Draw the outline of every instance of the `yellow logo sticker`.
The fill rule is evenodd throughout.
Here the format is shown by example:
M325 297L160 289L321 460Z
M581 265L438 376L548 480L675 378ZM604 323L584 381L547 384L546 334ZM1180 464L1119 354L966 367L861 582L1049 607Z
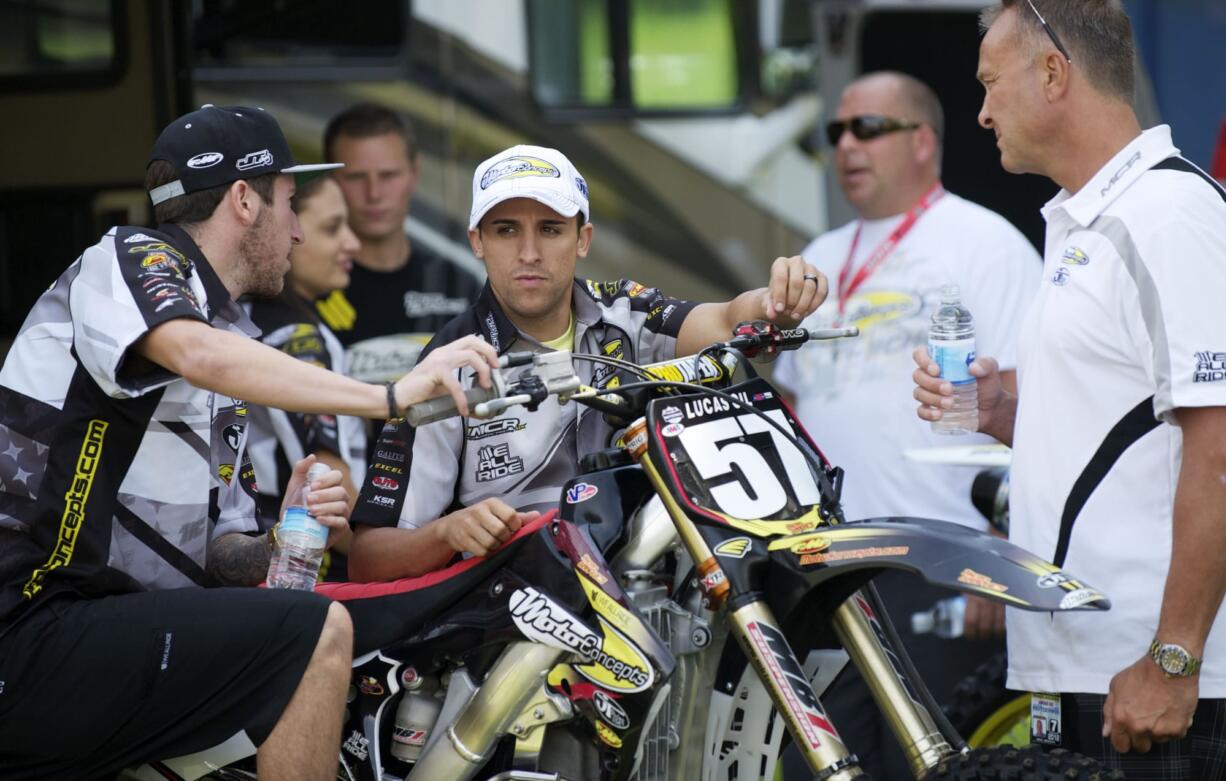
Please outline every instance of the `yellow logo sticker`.
M714 549L715 554L723 557L740 559L744 558L752 547L752 541L747 537L736 537L719 544Z
M589 554L584 553L577 565L577 569L593 580L602 585L608 582L608 578L602 573L599 565Z
M868 547L838 550L805 554L800 557L799 564L803 566L831 563L846 560L855 560L891 556L906 556L909 552L909 546L871 546Z
M606 744L615 749L622 747L622 739L610 728L601 721L596 721L595 726L598 737Z
M998 593L1002 593L1008 590L1007 586L994 582L992 578L967 568L962 570L958 578L958 582Z
M624 357L623 342L619 337L601 346L602 351L605 355L616 359L620 359Z
M830 547L831 541L829 537L823 534L806 534L798 537L788 537L771 542L769 546L769 550L788 550L798 555L816 553L824 550Z
M603 638L595 662L579 665L574 668L589 680L610 691L637 693L650 687L655 678L653 670L645 656L627 639L603 618L598 618Z
M75 473L65 495L65 505L55 545L49 558L44 564L33 572L23 589L23 596L31 599L40 591L46 574L59 567L68 565L72 559L79 530L85 519L85 509L100 460L105 434L110 424L102 420L92 418L87 426L82 446L77 459Z

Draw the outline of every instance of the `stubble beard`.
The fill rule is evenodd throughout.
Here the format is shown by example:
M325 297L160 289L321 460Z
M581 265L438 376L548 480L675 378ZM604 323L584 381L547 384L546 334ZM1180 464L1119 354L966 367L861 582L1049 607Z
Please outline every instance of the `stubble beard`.
M252 295L270 297L278 295L284 287L286 271L281 267L288 268L288 253L285 258L280 258L268 209L262 209L259 215L244 236L239 246L239 258L245 281L244 292Z

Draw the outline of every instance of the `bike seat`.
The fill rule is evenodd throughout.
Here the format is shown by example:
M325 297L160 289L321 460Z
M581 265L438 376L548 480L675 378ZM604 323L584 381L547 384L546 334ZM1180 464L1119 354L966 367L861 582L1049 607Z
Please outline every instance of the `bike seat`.
M411 636L495 571L499 569L521 544L555 518L558 512L554 508L524 526L496 550L484 557L470 557L445 568L424 575L383 582L356 583L348 582L318 584L314 592L346 604L354 625L354 651L357 655L381 648Z

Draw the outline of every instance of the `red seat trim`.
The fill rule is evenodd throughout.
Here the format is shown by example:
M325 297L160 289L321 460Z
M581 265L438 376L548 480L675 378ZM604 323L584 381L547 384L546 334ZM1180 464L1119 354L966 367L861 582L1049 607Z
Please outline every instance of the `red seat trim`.
M384 582L354 583L347 582L335 583L324 583L317 585L315 592L338 601L344 601L398 594L429 588L487 562L487 557L470 557L451 566L419 576ZM495 553L523 538L534 533L556 517L557 509L551 509L535 520L525 525L502 545Z

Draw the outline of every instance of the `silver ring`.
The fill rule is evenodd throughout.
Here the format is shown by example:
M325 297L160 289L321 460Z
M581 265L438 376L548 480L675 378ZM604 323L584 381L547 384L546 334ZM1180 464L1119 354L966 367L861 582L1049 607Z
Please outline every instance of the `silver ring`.
M819 284L819 276L811 274L807 274L803 276L804 281L805 280L814 282L815 286Z

